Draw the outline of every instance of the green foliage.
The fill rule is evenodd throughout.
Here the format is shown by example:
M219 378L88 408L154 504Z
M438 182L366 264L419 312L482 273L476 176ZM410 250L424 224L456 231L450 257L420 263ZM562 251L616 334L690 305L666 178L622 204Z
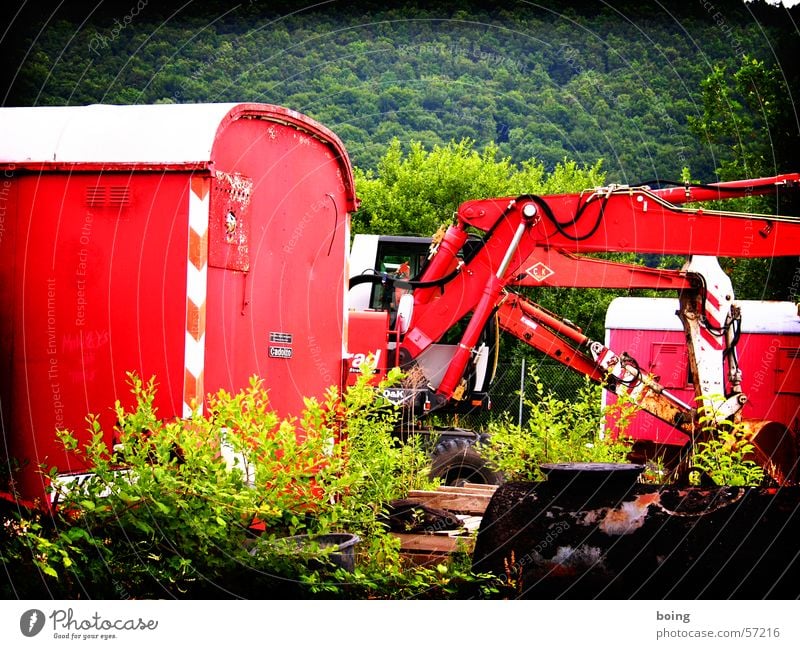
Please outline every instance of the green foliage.
M545 478L539 468L542 463L563 462L625 462L629 448L625 441L624 433L633 409L623 402L616 406L613 427L605 429L601 436L601 426L606 418L600 402L600 388L586 381L574 400L562 399L546 389L535 373L531 371L531 379L534 386L533 395L525 397L525 403L531 409L527 425L522 427L505 422L490 425L490 442L482 448L482 454L495 469L502 472L507 480L541 480Z
M732 74L724 64L718 64L701 85L702 115L688 117L689 130L701 140L716 146L720 156L719 176L725 181L745 177L755 177L776 173L776 164L781 167L785 161L780 152L785 140L796 136L790 129L795 120L787 119L787 112L792 108L784 102L785 80L780 69L750 56L744 56Z
M551 173L546 172L543 164L531 158L516 166L509 157L499 158L499 148L494 144L486 145L481 152L474 150L474 142L467 139L441 146L436 145L429 151L422 142L412 142L405 153L399 140L395 138L378 164L376 172L356 170L357 191L362 203L354 219L355 231L386 234L409 234L432 235L442 223L450 221L460 204L467 200L491 197L516 196L525 193L558 193L575 192L603 185L606 176L601 170L601 161L589 167L565 160L557 165Z
M755 15L740 2L714 15L701 4L581 3L569 7L547 0L538 4L485 6L479 3L323 3L301 7L291 3L192 4L151 1L120 31L125 9L111 5L84 11L61 5L51 13L38 11L32 2L20 9L4 38L7 68L14 71L5 105L75 105L97 103L186 103L220 101L259 101L283 105L305 112L340 133L357 166L374 170L393 138L422 141L427 148L469 138L482 148L495 141L501 158L509 157L518 163L535 157L550 171L565 158L588 164L603 158L614 182L634 182L653 177L673 179L685 165L701 178L711 179L715 164L712 154L688 135L686 116L697 113L697 91L712 65L734 66L744 50L761 60L778 55L785 71L796 53L795 33L782 8L762 6ZM787 85L780 94L784 106L793 106ZM785 39L789 44L785 54L774 46ZM680 33L676 36L675 17L680 16Z
M378 520L383 504L416 488L429 488L428 458L415 444L400 446L391 434L395 407L378 396L365 371L358 384L342 395L332 388L322 404L308 398L301 418L280 420L271 409L260 379L234 395L222 391L209 397L208 415L162 422L154 409L155 383L130 376L136 406L129 411L116 404L118 445L109 450L97 418L88 417L90 440L82 446L69 431L59 434L66 448L83 456L94 475L79 485L61 485L56 513L51 518L38 513L4 518L0 556L16 591L4 595L125 598L184 597L304 597L322 594L356 597L452 596L494 589L491 578L454 565L443 570L406 569L399 555L399 543ZM356 570L350 573L332 561L332 549L313 544L314 538L334 531L358 534ZM307 534L313 540L304 551L283 537Z
M718 423L712 413L702 411L699 420L704 438L693 445L691 453L691 465L704 472L718 485L735 486L757 486L763 483L765 476L764 469L753 461L754 446L747 438L744 428L739 424L724 419ZM697 479L697 475L692 473L690 479Z
M758 177L796 171L800 162L800 136L793 104L787 97L786 70L746 55L732 72L725 64L717 64L701 85L702 114L688 117L689 131L712 150L718 160L717 174L723 180ZM797 260L793 258L721 260L723 268L731 277L739 299L794 299L787 278L791 278L797 270ZM797 199L790 196L776 202L775 197L748 197L717 204L721 209L760 213L797 214Z

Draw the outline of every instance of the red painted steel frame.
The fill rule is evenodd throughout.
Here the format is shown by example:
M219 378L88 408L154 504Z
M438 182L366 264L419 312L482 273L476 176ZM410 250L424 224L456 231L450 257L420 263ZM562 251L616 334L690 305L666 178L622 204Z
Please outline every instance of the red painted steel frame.
M548 314L535 305L516 295L508 295L498 309L498 323L501 328L533 347L569 367L588 376L599 383L605 378L594 360L578 348L589 341L578 329ZM554 330L549 329L545 325L551 326ZM565 336L572 341L564 340Z
M522 265L522 271L508 283L513 286L523 286L536 287L540 286L580 288L631 289L679 290L690 287L691 283L684 273L675 270L651 268L590 257L584 257L551 248L537 248Z
M468 227L486 232L481 249L463 265L461 272L440 289L427 290L423 299L416 299L414 319L402 345L406 359L413 359L469 313L473 313L468 333L484 325L490 313L486 302L496 295L498 303L519 298L500 297L508 285L584 286L628 288L637 287L684 289L692 287L691 278L677 271L662 271L577 256L572 253L619 252L750 257L800 254L800 219L681 208L678 203L776 192L778 188L798 186L800 174L787 175L706 186L664 190L611 187L601 192L537 197L483 199L464 203L458 211L458 225L449 228L440 247L448 251L448 260L463 243ZM469 335L461 341L458 367L451 366L437 392L447 399L471 348ZM519 319L509 318L510 308L501 306L511 330L532 336L530 328L520 325ZM443 279L439 265L431 264L421 278L422 282ZM523 219L529 223L516 249L511 243ZM512 258L502 278L494 276L507 254ZM523 209L536 213L535 219L523 215ZM546 351L550 343L544 342L536 346ZM533 316L537 325L545 323ZM578 369L587 374L587 366Z
M778 219L774 217L683 208L666 200L663 196L675 196L675 190L651 190L639 188L613 188L603 193L554 195L539 198L542 213L545 204L555 219L548 219L544 213L529 234L536 246L547 246L574 253L607 252L629 252L686 255L705 255L725 257L767 257L797 254L800 249L800 229L795 221ZM796 187L800 181L800 174L787 174L773 178L718 184L712 187L726 188L730 191L699 188L681 192L677 195L682 203L720 198L725 199L750 195L774 193L781 187ZM465 202L458 210L460 223L487 232L496 227L501 219L517 219L518 208L508 206L515 199L499 198ZM581 218L572 223L578 213Z

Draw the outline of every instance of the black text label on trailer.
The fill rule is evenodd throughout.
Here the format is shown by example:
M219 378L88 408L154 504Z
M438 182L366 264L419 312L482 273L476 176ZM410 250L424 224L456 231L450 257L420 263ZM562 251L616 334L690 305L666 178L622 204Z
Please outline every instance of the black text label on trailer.
M270 332L269 337L269 342L272 344L287 345L291 345L293 341L293 336L291 333L277 332Z
M269 346L269 356L272 358L282 358L287 359L292 357L292 348L288 347L278 346Z

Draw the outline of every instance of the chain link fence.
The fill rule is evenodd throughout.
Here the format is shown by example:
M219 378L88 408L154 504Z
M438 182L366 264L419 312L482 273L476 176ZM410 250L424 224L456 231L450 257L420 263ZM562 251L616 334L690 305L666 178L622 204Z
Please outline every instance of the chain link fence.
M528 422L529 408L525 403L526 399L534 402L536 394L533 375L537 377L546 390L553 393L560 399L567 401L576 400L587 381L584 377L563 365L549 359L522 359L498 364L494 381L489 391L492 406L490 410L461 415L457 419L457 425L476 430L484 430L490 422L505 418L512 423L524 425Z

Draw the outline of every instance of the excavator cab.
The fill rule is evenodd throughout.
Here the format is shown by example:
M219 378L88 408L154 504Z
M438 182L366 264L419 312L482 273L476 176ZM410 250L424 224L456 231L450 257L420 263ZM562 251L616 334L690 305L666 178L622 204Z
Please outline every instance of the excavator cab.
M351 384L366 358L372 358L376 365L375 373L380 379L390 367L401 367L404 371L403 384L385 390L383 396L403 408L397 431L400 440L412 434L427 437L431 460L431 476L442 479L445 484L479 483L498 484L502 477L486 464L477 447L485 436L462 428L427 424L425 415L431 412L432 397L451 362L468 319L463 317L412 362L404 365L401 361L401 348L408 325L412 320L418 279L424 272L430 259L433 240L428 237L362 235L355 235L351 250L348 330ZM473 355L464 372L459 391L436 414L457 414L488 410L491 406L488 391L494 377L499 351L499 329L496 318L490 318L480 335ZM470 254L471 245L465 245L459 260Z
M355 324L357 336L351 336L351 351L357 356L364 353L359 347L369 336L361 335L361 320L371 313L387 313L388 319L387 366L378 369L379 373L391 366L400 366L399 352L406 326L412 317L415 282L422 274L429 260L432 243L432 237L365 235L355 235L351 251L350 267L351 271L350 316L351 330ZM459 395L449 403L446 411L463 412L490 407L488 391L495 373L499 351L499 331L495 318L490 318L481 335L472 362L466 370ZM435 390L451 361L467 319L462 323L456 323L441 339L415 360L414 366L402 368L411 372L417 390ZM469 253L470 246L465 246L462 255ZM372 278L367 282L359 282L365 278Z
M394 280L402 280L409 281L418 276L426 263L431 242L430 238L418 237L384 236L378 237L374 263L369 269ZM389 282L381 284L372 284L369 302L369 308L387 310L390 314L390 325L394 325L397 318L397 312L402 296L411 293L411 289L392 286Z

